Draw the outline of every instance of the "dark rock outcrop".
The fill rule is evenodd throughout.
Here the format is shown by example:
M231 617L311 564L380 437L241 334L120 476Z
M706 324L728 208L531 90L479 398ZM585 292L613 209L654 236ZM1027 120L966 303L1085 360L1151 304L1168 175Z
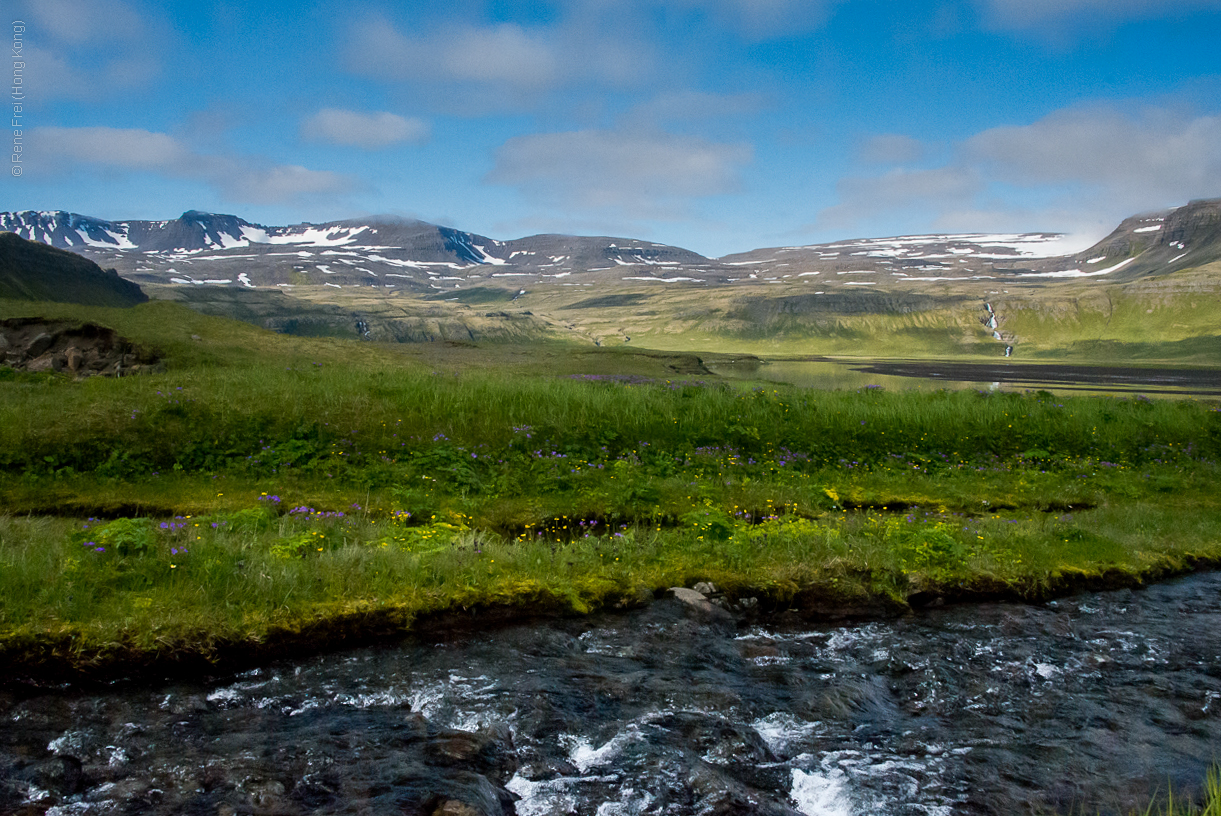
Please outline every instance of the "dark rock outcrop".
M30 372L56 371L73 374L79 378L90 376L124 376L165 371L164 366L154 352L140 348L108 328L90 323L78 324L65 321L49 321L39 318L15 318L0 321L0 365Z

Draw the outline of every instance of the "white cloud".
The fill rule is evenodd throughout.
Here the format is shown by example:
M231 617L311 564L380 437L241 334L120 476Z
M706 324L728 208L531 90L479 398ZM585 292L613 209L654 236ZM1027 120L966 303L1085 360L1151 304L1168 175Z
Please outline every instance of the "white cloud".
M625 118L632 122L652 123L684 121L718 120L730 117L754 114L768 106L763 95L755 93L723 94L688 90L663 93L634 107Z
M1133 211L1106 207L1097 202L1088 203L1080 199L1075 201L1057 201L1033 207L1010 203L996 203L976 208L948 209L940 213L929 223L930 231L938 233L960 233L964 232L999 233L1050 231L1065 233L1066 237L1054 244L1056 254L1070 254L1087 249L1114 228L1122 218L1132 215Z
M307 138L336 144L353 146L373 150L404 142L418 144L426 142L431 132L428 124L420 119L404 117L387 112L367 113L331 108L324 108L302 123L301 132Z
M919 140L900 134L881 134L869 138L861 145L859 153L862 161L872 164L902 164L917 161L925 155L925 146Z
M92 79L74 68L60 56L46 49L26 45L25 51L29 81L38 83L39 91L50 98L79 95L82 89L88 89L92 84Z
M118 0L37 0L30 4L31 18L34 22L36 31L46 33L56 39L70 43L123 40L139 36L143 31L143 20L129 5Z
M36 88L40 97L50 99L61 98L95 100L100 96L122 92L145 86L160 73L160 63L154 56L139 53L138 47L130 56L115 58L106 57L92 63L87 59L70 62L51 50L27 46L25 50L27 59L29 83Z
M1066 225L1071 229L1095 231L1130 214L1221 194L1221 116L1190 114L1180 110L1156 107L1091 106L1059 110L1030 124L989 128L958 143L952 162L933 168L897 167L882 175L844 178L838 184L839 203L820 212L818 226L850 227L897 214L907 214L918 230L1037 229Z
M409 36L400 32L389 19L373 16L354 24L347 55L347 66L356 73L384 80L487 88L518 97L530 97L554 89L590 83L601 86L615 87L634 83L653 68L653 56L629 30L610 31L578 21L556 26L527 27L512 23L481 26L463 24L442 26L427 35Z
M761 40L794 35L814 30L824 25L834 12L834 8L847 0L652 0L655 4L670 8L693 8L707 14L713 22L749 40Z
M714 143L695 137L658 133L641 134L599 130L528 135L510 139L496 153L496 165L486 178L489 183L513 186L542 201L594 208L610 208L641 212L659 209L659 202L710 196L732 192L739 187L739 168L754 158L750 145Z
M193 157L190 151L174 138L166 134L136 129L119 129L103 127L64 128L58 127L41 127L34 130L31 140L31 148L39 155L59 161L87 163L133 170L162 170L188 167Z
M231 175L227 171L220 175L213 175L208 179L231 199L257 204L273 204L313 198L323 198L352 191L355 186L350 179L330 171L317 171L294 165L278 165L264 168L257 167L245 168Z
M1170 2L1163 0L977 0L985 23L995 28L1020 30L1063 26L1067 24L1113 24L1129 20L1170 17L1203 9L1221 9L1221 0L1177 0Z
M161 71L161 61L156 52L166 39L160 22L146 20L128 4L117 0L40 0L30 4L30 40L40 44L27 46L30 82L36 83L41 98L67 98L94 99L147 85Z
M993 128L969 138L962 147L963 160L986 169L994 178L1026 186L1074 182L1106 191L1110 196L1127 201L1170 201L1221 194L1221 116L1193 116L1162 108L1145 108L1134 113L1108 106L1060 110L1030 125Z
M948 166L934 169L916 169L896 168L880 176L864 177L846 177L837 182L837 192L841 203L825 209L819 214L820 225L831 227L849 227L881 213L907 210L934 211L972 200L983 188L981 180L972 169Z
M349 178L327 171L316 171L293 165L265 165L256 159L197 153L169 134L136 129L39 127L32 129L29 137L30 169L40 172L62 171L73 165L83 164L120 171L148 172L174 178L203 181L233 200L261 204L278 203L350 192L355 186Z
M544 31L532 31L515 24L504 23L495 26L480 28L471 27L459 29L438 49L440 60L436 69L457 80L497 84L502 82L515 87L528 89L553 85L559 76L558 56Z

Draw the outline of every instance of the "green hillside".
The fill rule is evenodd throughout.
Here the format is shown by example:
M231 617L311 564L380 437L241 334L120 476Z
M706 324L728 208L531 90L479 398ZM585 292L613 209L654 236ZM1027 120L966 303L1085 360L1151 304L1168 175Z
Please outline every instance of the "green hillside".
M64 302L103 306L124 307L147 301L147 297L136 284L121 278L113 270L104 271L93 262L77 254L24 239L14 233L0 231L0 299Z

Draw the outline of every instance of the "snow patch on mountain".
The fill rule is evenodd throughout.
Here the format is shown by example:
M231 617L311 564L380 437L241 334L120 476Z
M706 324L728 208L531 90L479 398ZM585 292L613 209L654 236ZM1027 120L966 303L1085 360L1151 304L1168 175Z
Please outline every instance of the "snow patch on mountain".
M1100 276L1105 275L1124 267L1136 260L1135 258L1129 258L1115 265L1099 270L1084 272L1079 269L1071 269L1058 271L1038 273L1026 273L1019 275L1019 277L1072 278Z

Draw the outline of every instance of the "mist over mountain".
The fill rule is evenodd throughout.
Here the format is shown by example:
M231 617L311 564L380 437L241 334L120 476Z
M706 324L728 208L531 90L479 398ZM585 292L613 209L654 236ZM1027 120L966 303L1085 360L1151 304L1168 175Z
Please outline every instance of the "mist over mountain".
M1098 274L1097 267L1108 267L1114 262L1125 263L1122 274L1115 274L1111 279L1130 279L1192 267L1221 260L1221 199L1193 201L1184 206L1163 211L1133 216L1125 220L1109 235L1088 250L1074 257L1083 264L1083 274Z

